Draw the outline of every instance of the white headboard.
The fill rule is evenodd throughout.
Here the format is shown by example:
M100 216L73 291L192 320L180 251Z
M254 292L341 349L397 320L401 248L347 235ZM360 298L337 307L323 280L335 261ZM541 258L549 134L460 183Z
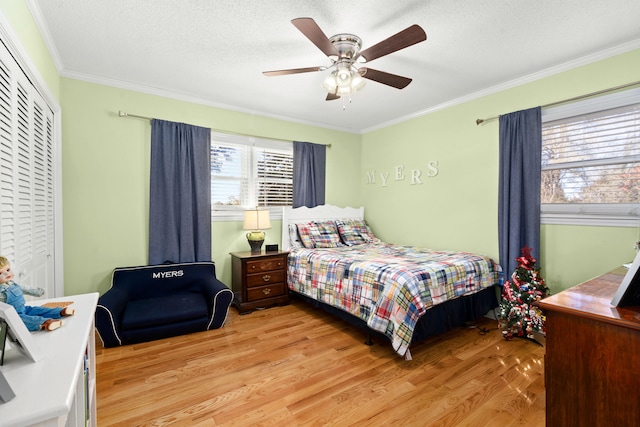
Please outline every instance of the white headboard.
M295 208L287 207L283 208L282 231L282 250L285 251L290 249L291 244L289 240L289 225L292 224L313 221L321 221L353 218L360 219L364 219L364 207L355 208L347 207L343 208L331 205L321 205L313 208L303 207Z

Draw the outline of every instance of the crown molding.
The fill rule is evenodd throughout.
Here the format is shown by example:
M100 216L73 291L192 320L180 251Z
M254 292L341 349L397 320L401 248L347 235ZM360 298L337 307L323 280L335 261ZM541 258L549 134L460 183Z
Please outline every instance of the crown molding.
M208 99L199 97L189 94L140 84L131 82L67 70L63 70L61 76L66 78L78 80L116 88L138 92L191 103L233 111L246 114L312 126L339 131L347 133L359 133L352 129L337 127L325 123L302 120L286 116L281 116L273 114L269 114L261 111L242 108L236 106L214 102Z
M59 53L56 47L48 27L45 22L38 4L35 0L26 0L26 3L29 9L33 19L38 29L46 47L59 74L60 74L64 67Z
M413 119L458 105L529 83L567 71L596 62L638 49L640 48L640 38L627 43L570 61L564 63L553 67L493 86L452 100L393 120L382 123L373 127L362 129L360 133L363 134L377 130Z

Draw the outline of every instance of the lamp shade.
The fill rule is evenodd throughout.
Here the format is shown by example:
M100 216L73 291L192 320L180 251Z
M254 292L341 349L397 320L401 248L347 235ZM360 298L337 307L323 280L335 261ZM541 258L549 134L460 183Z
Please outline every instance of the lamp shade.
M322 84L325 89L330 93L339 96L348 95L362 89L365 85L365 79L359 74L358 70L347 64L341 63L337 65L337 69L328 74Z
M270 229L271 227L269 210L258 210L257 208L253 210L246 210L244 213L244 220L243 229L248 230L261 230Z
M350 88L352 79L352 72L349 64L339 63L336 70L336 76L337 86L340 88Z
M323 87L330 93L335 93L337 87L336 72L337 71L334 71L328 74L323 82Z

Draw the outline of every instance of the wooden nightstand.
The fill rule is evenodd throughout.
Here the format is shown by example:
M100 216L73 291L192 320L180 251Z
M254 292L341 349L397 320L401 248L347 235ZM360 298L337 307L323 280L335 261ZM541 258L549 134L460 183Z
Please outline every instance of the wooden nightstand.
M289 305L289 297L286 282L286 276L288 252L266 252L254 254L248 251L231 253L232 261L232 290L234 294L233 304L241 314L260 308L276 305Z

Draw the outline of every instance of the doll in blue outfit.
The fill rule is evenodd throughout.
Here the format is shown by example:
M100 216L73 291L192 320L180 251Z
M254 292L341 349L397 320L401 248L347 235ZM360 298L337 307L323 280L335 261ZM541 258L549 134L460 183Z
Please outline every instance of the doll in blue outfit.
M29 331L36 331L40 330L51 331L60 327L63 323L60 317L73 315L75 312L74 308L66 307L62 308L58 307L54 308L26 305L24 295L29 295L38 297L44 294L43 288L31 288L21 286L13 282L14 274L10 268L10 264L7 258L0 256L0 301L13 306Z

